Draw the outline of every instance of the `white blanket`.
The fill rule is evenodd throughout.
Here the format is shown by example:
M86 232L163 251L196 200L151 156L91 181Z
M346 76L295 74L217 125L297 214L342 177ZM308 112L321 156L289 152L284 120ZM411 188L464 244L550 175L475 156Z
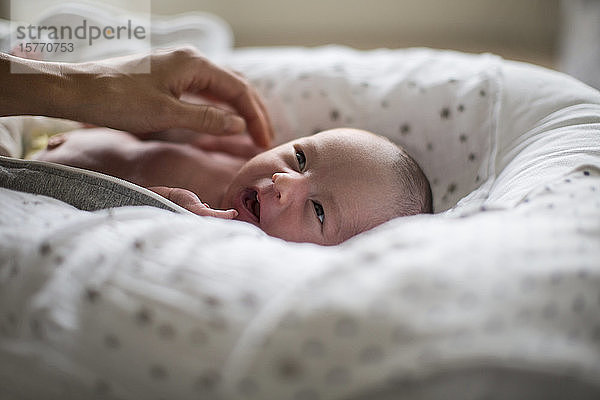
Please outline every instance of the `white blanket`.
M569 398L583 398L587 385L598 385L600 373L600 230L600 170L589 167L531 194L515 209L483 212L462 218L440 215L398 219L335 248L287 243L267 237L251 225L183 215L147 208L124 208L88 213L48 198L3 190L0 214L0 312L2 316L0 343L0 398L87 398L93 394L124 399L155 398L262 398L344 398L387 389L399 395L415 392L429 398L460 399L511 392L514 379L532 374L515 392L542 399L559 393ZM552 385L532 387L536 375L577 383L568 396ZM495 379L497 367L511 372L506 379ZM444 386L469 388L444 393ZM487 371L483 377L472 377L473 370ZM456 375L449 383L438 378Z

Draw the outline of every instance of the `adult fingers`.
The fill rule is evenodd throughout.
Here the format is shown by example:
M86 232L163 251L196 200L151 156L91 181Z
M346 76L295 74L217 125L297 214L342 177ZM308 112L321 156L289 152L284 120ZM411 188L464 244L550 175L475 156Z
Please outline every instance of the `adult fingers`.
M266 110L259 96L246 80L235 74L213 64L201 57L196 57L191 67L186 67L187 76L189 84L182 89L200 94L207 93L230 105L245 119L248 132L257 144L262 147L269 147L273 136L273 131Z
M179 126L197 131L214 135L230 135L242 133L246 128L246 123L244 119L237 115L214 106L203 104L200 105L180 102L174 106L174 110L172 117L177 120Z
M271 122L270 117L263 100L254 87L250 87L253 96L256 100L262 111L264 115L267 119L267 123L270 128L269 135L272 143L274 138L274 134L273 126ZM246 76L242 72L235 70L229 70L234 74L241 78L241 79L246 80Z
M250 88L253 92L253 94L258 104L261 109L266 120L266 123L269 128L268 134L269 138L268 144L267 148L271 147L272 143L273 142L275 133L273 127L270 117L263 100L262 99L259 95L255 88Z

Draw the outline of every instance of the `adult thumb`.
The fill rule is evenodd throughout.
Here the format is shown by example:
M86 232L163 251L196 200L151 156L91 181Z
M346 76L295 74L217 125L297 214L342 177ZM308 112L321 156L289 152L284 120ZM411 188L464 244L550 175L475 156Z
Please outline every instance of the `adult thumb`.
M181 103L179 112L177 113L178 117L178 125L185 128L204 133L215 135L231 135L244 132L246 128L246 124L243 118L231 112L214 106L202 104L202 105Z

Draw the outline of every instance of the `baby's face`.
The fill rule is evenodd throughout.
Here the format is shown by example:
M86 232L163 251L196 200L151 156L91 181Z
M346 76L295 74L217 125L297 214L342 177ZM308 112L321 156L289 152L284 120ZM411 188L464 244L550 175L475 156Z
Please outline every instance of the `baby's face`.
M391 203L394 198L393 172L389 169L395 150L392 144L368 132L351 129L335 129L286 143L256 156L245 164L231 183L223 199L222 208L235 208L240 213L236 219L245 221L258 226L269 235L296 242L310 242L327 245L338 244L356 234L371 228L393 217Z

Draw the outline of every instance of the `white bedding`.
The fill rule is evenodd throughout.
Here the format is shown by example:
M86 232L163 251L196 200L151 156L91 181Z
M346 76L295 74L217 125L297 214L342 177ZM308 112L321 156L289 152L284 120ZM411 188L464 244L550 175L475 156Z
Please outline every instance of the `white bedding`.
M495 368L506 368L514 374L536 373L563 381L576 379L580 395L587 385L598 384L600 327L600 249L598 241L600 170L588 167L536 191L515 209L484 212L468 217L422 216L396 220L372 232L334 248L286 243L267 237L248 224L179 215L151 208L124 208L88 213L40 196L2 190L1 271L0 310L2 317L0 384L5 398L86 398L92 393L120 398L246 398L346 398L371 390L393 389L399 394L422 391L424 398L464 399L506 394L511 378L490 385L480 379L467 379L470 370L489 370L485 379L492 380ZM440 397L433 376L455 373L468 387ZM519 390L547 399L557 388L533 388L525 382Z
M360 52L334 47L315 49L252 49L236 51L220 60L246 74L264 94L281 140L336 126L357 126L384 134L410 149L432 181L437 214L396 219L335 247L288 243L268 236L249 224L172 213L148 207L126 207L88 213L47 197L0 189L0 399L107 399L383 399L596 399L600 397L600 93L562 74L493 57L419 49Z

